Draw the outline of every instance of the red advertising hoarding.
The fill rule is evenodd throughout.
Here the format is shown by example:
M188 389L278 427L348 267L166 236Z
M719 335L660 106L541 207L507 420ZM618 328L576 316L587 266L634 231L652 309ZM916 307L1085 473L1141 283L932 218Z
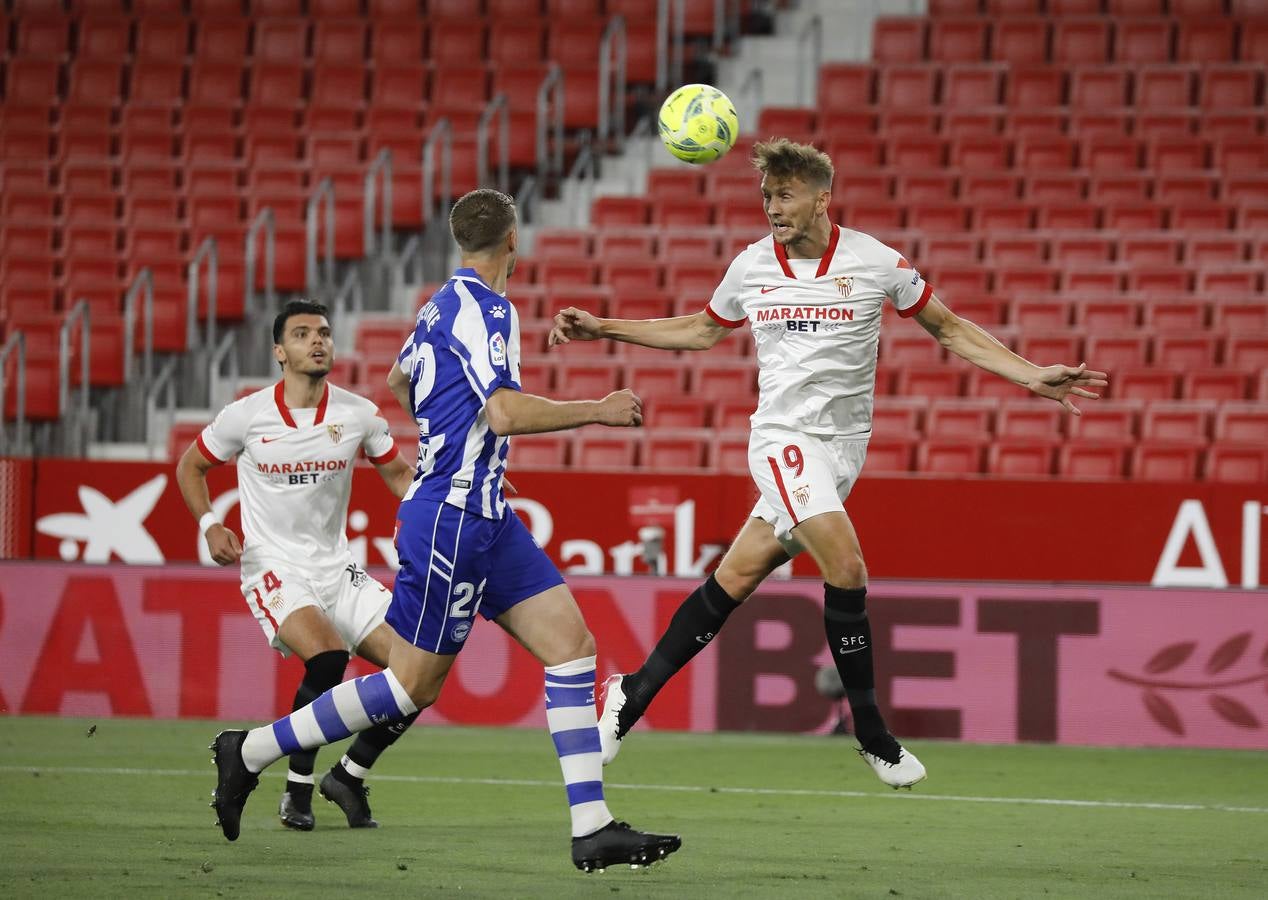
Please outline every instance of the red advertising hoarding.
M1268 602L1250 591L877 581L869 591L880 699L897 734L993 742L1038 741L1098 745L1268 748ZM267 721L287 711L303 669L270 650L238 591L236 571L192 565L141 566L19 562L0 566L0 711L11 713ZM716 641L665 687L645 721L645 728L823 732L835 723L836 707L815 690L815 672L830 662L822 627L822 587L809 579L769 583L734 615ZM454 668L437 705L425 713L422 722L522 726L543 724L541 667L495 625L480 621ZM577 577L570 581L600 647L600 676L638 666L694 580L668 578Z
M1263 527L1268 485L901 477L865 476L846 504L860 534L870 573L879 578L1151 584L1161 586L1254 588L1268 580L1268 528ZM750 510L755 494L749 475L679 475L511 471L518 492L511 502L564 572L580 574L635 574L649 572L638 529L655 524L666 530L658 572L692 578L711 568ZM42 459L35 464L31 542L34 558L146 564L200 560L206 551L179 495L171 464ZM369 466L356 469L348 525L354 555L368 565L396 565L391 541L397 504ZM208 476L215 508L232 528L237 526L235 469L224 465ZM814 576L813 562L803 557L794 562L794 574Z

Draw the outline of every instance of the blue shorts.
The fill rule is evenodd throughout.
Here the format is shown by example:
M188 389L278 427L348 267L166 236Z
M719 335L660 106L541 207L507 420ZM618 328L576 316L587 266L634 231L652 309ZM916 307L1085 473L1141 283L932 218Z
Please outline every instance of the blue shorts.
M486 519L443 502L412 499L401 506L396 545L401 565L386 618L387 623L406 640L425 651L446 655L458 654L470 632L476 613L491 621L517 604L565 581L557 568L535 541L520 519L509 509L501 520Z

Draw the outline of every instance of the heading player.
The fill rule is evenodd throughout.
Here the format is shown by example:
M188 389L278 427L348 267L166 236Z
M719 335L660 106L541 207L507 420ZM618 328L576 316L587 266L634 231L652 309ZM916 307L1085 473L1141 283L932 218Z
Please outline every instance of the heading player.
M888 730L875 698L871 632L865 604L867 575L858 538L843 504L862 469L871 427L878 339L884 302L891 302L903 318L913 318L952 353L1079 414L1071 397L1096 398L1093 389L1107 385L1105 373L1058 365L1041 367L1017 356L976 325L953 314L903 256L868 235L833 225L827 214L833 175L831 159L811 146L776 139L755 145L753 164L761 174L761 193L772 234L746 248L734 260L704 311L690 316L637 321L601 319L573 307L556 314L550 344L605 338L670 350L707 350L747 320L752 323L759 369L759 404L751 420L749 467L761 497L716 570L680 607L639 671L609 678L600 726L605 764L615 758L623 739L667 680L714 638L730 614L753 593L767 575L805 549L813 557L825 581L825 628L835 664L845 687L861 755L886 785L908 788L926 776L925 768Z
M505 298L506 280L514 268L518 243L516 210L512 198L487 188L466 194L452 208L449 227L462 252L461 269L420 309L415 326L387 380L393 392L420 427L419 473L401 505L396 541L401 563L386 621L394 630L388 670L334 687L308 707L261 729L222 732L213 743L218 770L216 806L226 838L237 839L241 810L262 769L286 753L335 741L372 724L413 713L434 703L478 613L496 622L545 666L546 719L563 772L572 823L572 860L586 872L620 862L642 867L679 849L678 836L642 833L613 820L604 800L600 746L595 707L595 643L563 578L507 504L502 488L510 435L563 430L591 423L620 427L641 425L641 401L626 389L596 401L559 402L520 393L520 332L517 311Z
M327 382L335 353L325 305L295 300L286 305L273 322L274 356L283 371L281 381L229 404L185 452L177 467L177 480L186 503L205 537L213 560L222 566L241 561L242 594L272 647L286 656L295 653L305 663L305 675L295 695L294 709L301 708L342 681L350 650L381 667L386 666L391 631L383 622L391 594L352 560L345 532L353 466L363 451L399 500L412 480L413 470L399 453L375 404ZM380 754L413 723L413 715L395 723L383 723L362 734L320 783L321 794L342 808L351 827L377 827L369 808L364 778ZM309 831L316 824L311 805L316 751L293 752L278 815L287 827ZM219 522L211 509L205 473L236 456L244 542Z

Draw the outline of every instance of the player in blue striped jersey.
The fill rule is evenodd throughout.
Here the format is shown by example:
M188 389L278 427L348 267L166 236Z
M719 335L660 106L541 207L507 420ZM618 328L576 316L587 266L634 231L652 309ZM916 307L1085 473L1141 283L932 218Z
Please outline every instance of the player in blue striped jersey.
M334 687L308 706L266 727L221 733L212 744L219 776L213 804L226 838L237 839L242 810L261 770L286 754L331 743L376 723L397 719L433 704L478 614L499 624L545 666L546 717L563 773L572 822L572 860L586 872L616 863L647 866L680 848L679 837L639 832L612 818L604 799L600 742L595 705L595 643L562 576L507 505L502 489L510 435L571 429L588 423L631 428L642 424L640 400L626 389L596 401L558 402L519 391L519 317L503 293L515 262L518 239L516 212L512 198L493 190L478 190L461 197L451 210L450 228L462 252L462 267L424 306L387 382L400 403L417 418L420 434L419 464L399 511L396 542L401 564L386 619L394 632L387 670Z

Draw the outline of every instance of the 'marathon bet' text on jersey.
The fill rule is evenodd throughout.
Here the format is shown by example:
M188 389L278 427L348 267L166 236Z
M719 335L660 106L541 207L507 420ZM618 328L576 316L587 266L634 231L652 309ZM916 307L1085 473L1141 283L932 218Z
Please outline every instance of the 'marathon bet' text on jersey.
M820 260L789 259L784 248L768 236L746 248L734 259L706 309L719 324L734 328L750 321L759 360L759 405L751 420L753 427L773 425L808 434L866 437L870 434L880 325L884 300L889 299L902 317L914 316L925 306L933 290L899 253L866 234L834 226L825 253Z

